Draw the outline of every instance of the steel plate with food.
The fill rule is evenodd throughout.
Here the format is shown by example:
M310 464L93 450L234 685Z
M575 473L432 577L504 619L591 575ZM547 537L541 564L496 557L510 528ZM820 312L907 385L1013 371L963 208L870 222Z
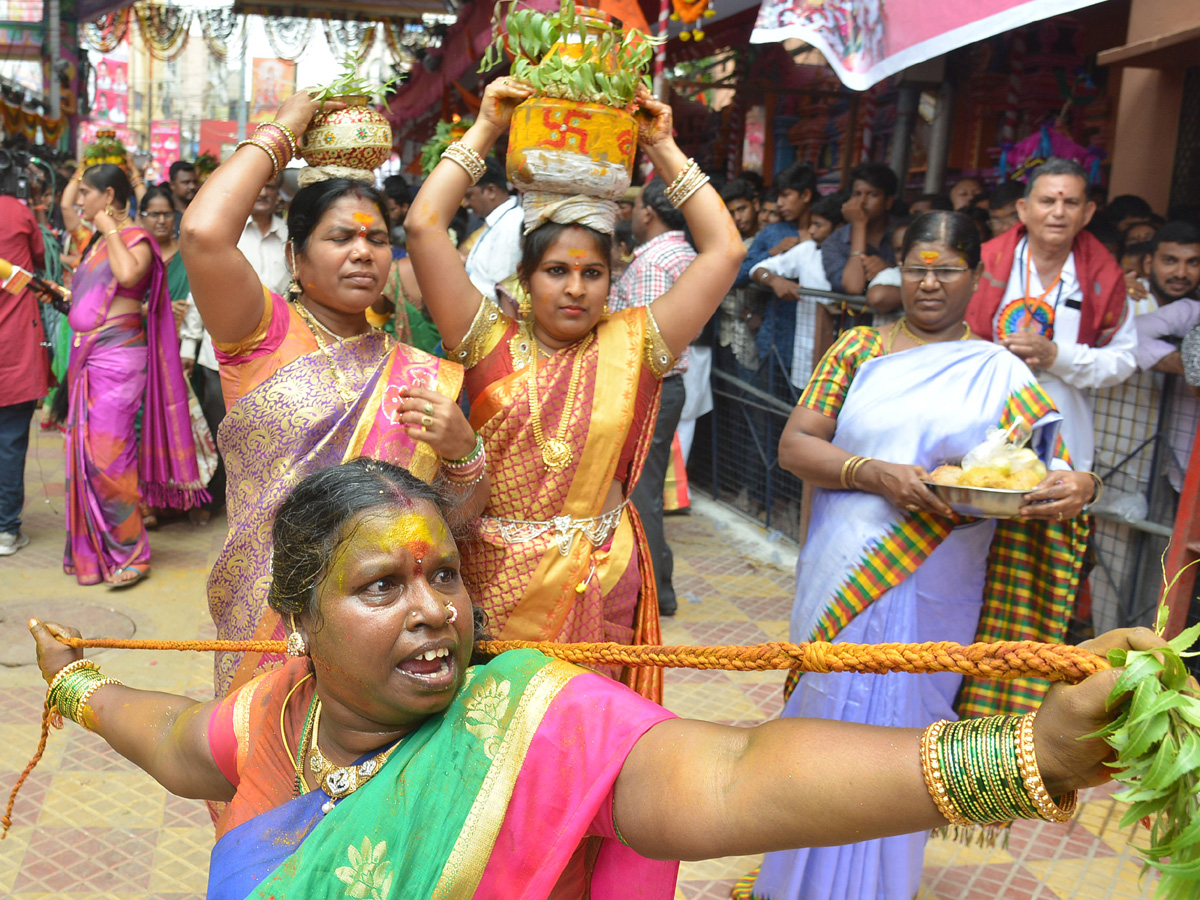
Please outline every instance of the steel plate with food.
M1020 451L1031 455L1029 460L1022 459L1018 464L1027 466L1015 470L1007 466L986 465L963 468L957 465L947 464L937 467L924 482L938 498L960 514L983 518L1015 518L1024 504L1024 496L1046 477L1047 468L1028 451Z
M926 479L925 483L936 496L959 514L979 518L1016 518L1025 502L1023 498L1027 490L976 487L942 484Z

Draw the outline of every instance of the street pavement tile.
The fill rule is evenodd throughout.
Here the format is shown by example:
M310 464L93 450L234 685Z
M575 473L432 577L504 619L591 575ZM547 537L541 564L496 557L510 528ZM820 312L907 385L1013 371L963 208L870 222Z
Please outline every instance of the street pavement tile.
M13 885L13 894L18 897L25 891L72 892L82 891L93 892L122 891L130 889L144 891L148 888L155 845L158 835L157 830L131 830L101 827L79 828L49 828L42 826L37 829L30 842L20 872ZM104 821L80 816L77 821Z
M206 827L166 827L161 830L155 850L149 889L154 892L173 891L205 884L207 879L209 856L214 833L211 824Z
M1100 859L1059 859L1028 863L1027 867L1040 881L1054 890L1057 895L1067 898L1074 896L1103 898L1107 900L1152 900L1157 881L1149 877L1139 882L1140 866L1132 859L1121 857Z
M162 827L164 792L143 772L101 771L85 772L60 769L56 774L44 801L38 828L43 831L49 826L76 826L82 823L104 823L110 827L137 829L158 829Z

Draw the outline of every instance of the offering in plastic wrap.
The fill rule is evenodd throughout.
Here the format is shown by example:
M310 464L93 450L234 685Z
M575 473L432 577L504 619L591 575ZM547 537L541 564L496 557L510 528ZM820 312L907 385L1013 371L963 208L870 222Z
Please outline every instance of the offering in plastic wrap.
M1024 419L1018 417L1008 429L989 428L983 441L966 454L959 465L941 465L931 473L931 480L939 484L1011 490L1031 490L1047 476L1047 469L1033 450L1026 446L1032 434L1032 429Z

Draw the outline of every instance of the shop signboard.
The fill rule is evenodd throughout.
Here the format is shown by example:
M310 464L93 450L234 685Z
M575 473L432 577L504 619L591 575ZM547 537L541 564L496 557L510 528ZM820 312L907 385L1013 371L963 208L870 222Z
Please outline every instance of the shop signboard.
M820 50L843 83L853 90L865 90L894 73L957 48L1044 19L1095 4L1097 0L873 0L763 0L751 38L754 43L780 42L789 39L801 40Z

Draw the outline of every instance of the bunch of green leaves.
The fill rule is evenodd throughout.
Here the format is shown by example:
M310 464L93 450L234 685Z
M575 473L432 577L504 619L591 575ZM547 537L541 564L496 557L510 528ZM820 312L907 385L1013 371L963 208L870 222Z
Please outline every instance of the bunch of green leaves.
M1114 779L1126 788L1114 796L1130 804L1120 823L1123 828L1150 816L1150 846L1138 848L1145 858L1145 866L1159 871L1158 900L1195 900L1200 894L1200 698L1190 680L1183 658L1198 656L1198 652L1187 652L1200 636L1200 623L1176 636L1165 648L1148 651L1113 650L1107 655L1112 666L1125 666L1109 698L1110 706L1127 701L1116 719L1099 732L1116 752ZM1168 611L1164 601L1160 607L1155 631L1164 634ZM1164 598L1179 577L1178 573L1164 591Z
M651 85L646 73L660 39L579 13L571 0L561 0L558 12L544 13L530 9L511 10L511 0L501 0L495 11L494 40L485 53L480 68L481 73L488 71L504 61L506 47L515 57L511 69L512 76L530 85L541 96L626 108L632 104L639 85ZM579 48L579 56L550 51L556 46L573 42L572 51Z
M436 126L434 135L421 147L420 160L423 172L427 177L437 165L449 144L462 135L458 132L463 132L473 124L473 119L465 118L457 123L446 120L440 120Z
M367 96L373 104L381 104L385 96L393 87L397 79L393 77L381 83L375 83L361 76L358 70L358 60L351 54L343 60L341 74L331 82L318 88L312 95L315 100L322 101L351 96Z
M219 159L215 156L209 153L202 153L195 159L195 165L198 175L202 176L206 176L212 173L219 166Z

